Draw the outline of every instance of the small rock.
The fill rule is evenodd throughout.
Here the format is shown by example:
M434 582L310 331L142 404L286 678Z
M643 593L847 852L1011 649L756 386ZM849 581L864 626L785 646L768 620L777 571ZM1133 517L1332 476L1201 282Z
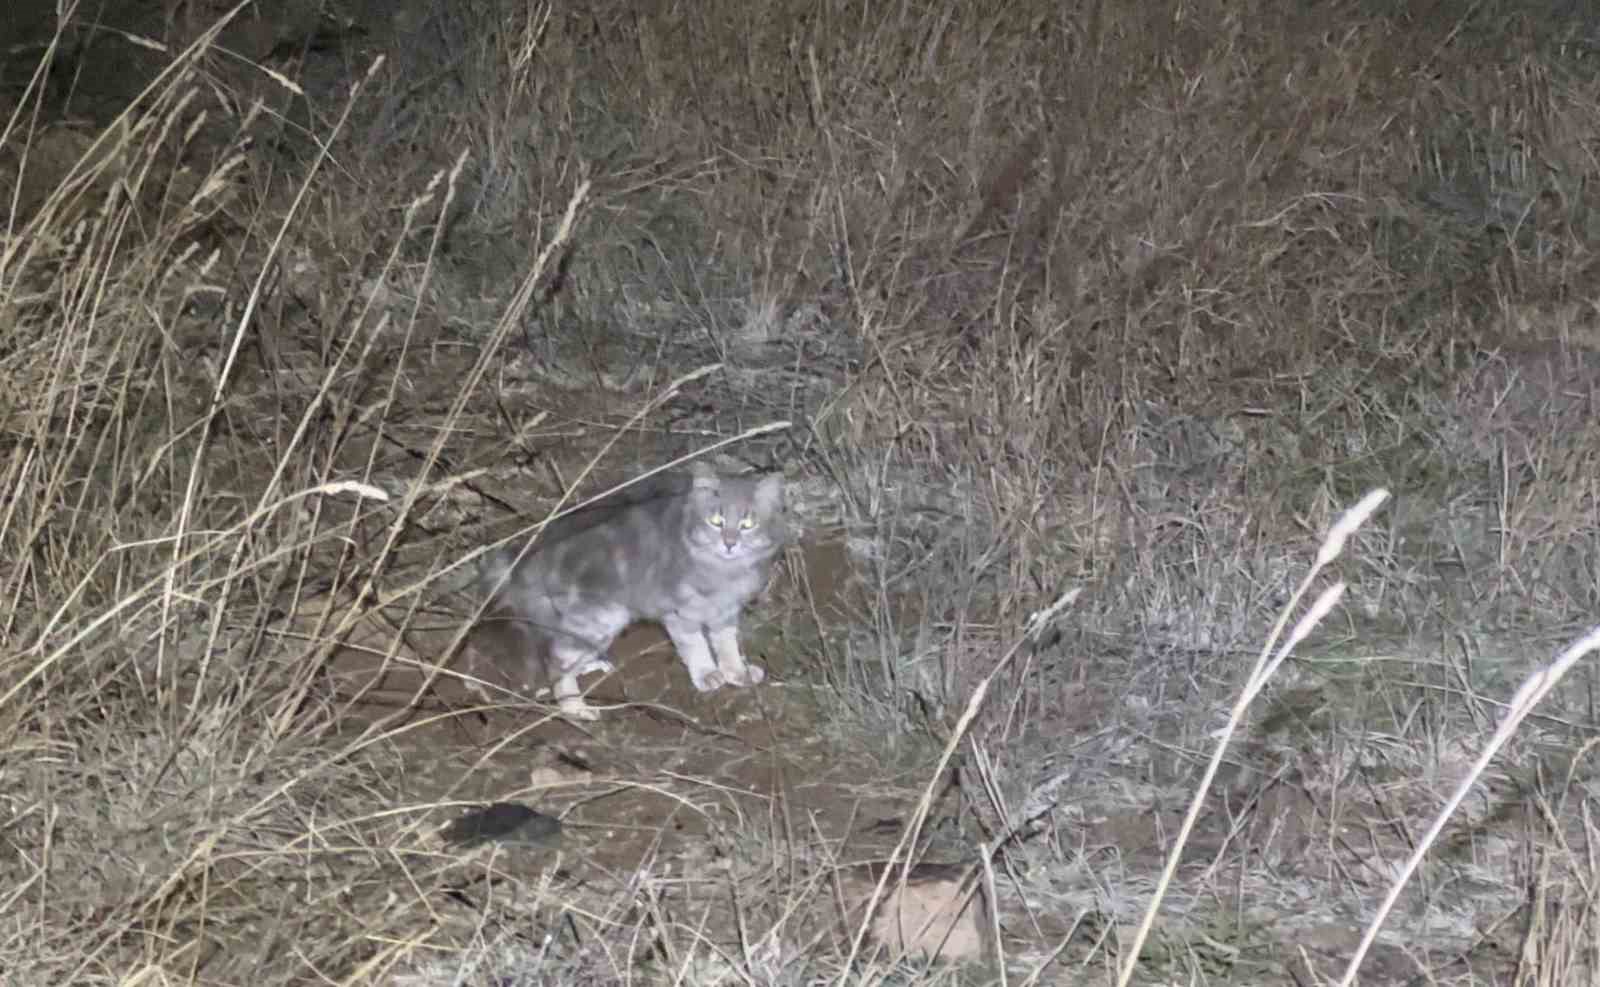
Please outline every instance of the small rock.
M514 802L496 802L468 812L441 830L439 836L449 846L472 847L491 842L517 846L538 847L553 846L559 842L562 827L559 819Z
M985 959L990 951L989 942L992 934L987 903L982 889L971 886L977 875L969 868L960 865L927 862L915 865L902 885L897 864L893 869L871 921L872 938L893 952L918 953L945 961L963 962ZM853 922L858 920L882 872L883 864L862 864L849 868L841 883Z

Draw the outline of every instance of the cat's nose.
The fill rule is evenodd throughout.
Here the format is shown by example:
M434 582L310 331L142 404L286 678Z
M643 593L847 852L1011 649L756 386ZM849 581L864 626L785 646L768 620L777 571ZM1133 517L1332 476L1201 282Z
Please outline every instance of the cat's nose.
M731 552L738 544L738 532L730 526L723 528L722 537L723 544Z

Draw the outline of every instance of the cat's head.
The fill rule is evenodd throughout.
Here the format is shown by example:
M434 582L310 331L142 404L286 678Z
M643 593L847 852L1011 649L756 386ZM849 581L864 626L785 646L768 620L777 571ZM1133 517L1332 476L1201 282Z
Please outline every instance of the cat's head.
M688 540L698 550L728 561L766 558L780 547L786 535L783 513L783 476L778 473L757 477L721 477L709 466L695 463L689 497Z

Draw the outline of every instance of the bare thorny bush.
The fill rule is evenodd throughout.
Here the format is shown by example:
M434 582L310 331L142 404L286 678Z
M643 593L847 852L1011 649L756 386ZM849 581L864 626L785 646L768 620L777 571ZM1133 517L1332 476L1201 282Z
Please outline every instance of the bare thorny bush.
M761 448L834 491L826 514L852 548L854 622L825 630L835 706L818 728L860 747L926 734L927 765L960 764L963 834L986 849L1018 974L1055 961L1130 972L1129 943L1234 697L1266 685L1226 756L1237 780L1212 796L1142 957L1152 975L1260 982L1303 963L1332 978L1406 855L1434 847L1368 973L1478 983L1500 975L1490 947L1514 945L1522 983L1559 983L1593 968L1587 915L1588 712L1561 690L1512 737L1506 761L1476 763L1516 683L1595 611L1593 226L1583 201L1600 90L1559 28L1502 2L1465 6L1426 24L1349 5L1339 28L1271 6L899 8L880 18L845 5L570 11L483 2L410 12L383 64L306 96L282 65L244 72L224 53L230 24L168 40L166 72L94 129L62 120L48 73L15 95L0 140L11 215L0 250L0 376L4 429L0 707L11 865L4 966L21 980L388 978L434 947L426 894L390 900L396 867L419 888L454 881L448 862L395 854L416 827L392 806L407 730L397 719L353 726L325 675L333 651L378 607L421 623L465 543L459 494L496 462L597 450L593 434L550 438L515 395L546 406L633 381L658 389L702 362L725 365L684 399L738 410L718 435L784 416L800 426ZM560 892L529 892L547 935L531 953L480 929L484 955L510 949L528 976L595 977L653 956L694 979L847 978L769 908L719 965L653 901L646 877L583 919L601 937L557 949ZM1349 584L1342 603L1268 683L1246 668L1343 510L1378 485L1395 492L1329 570ZM1452 829L1423 834L1460 780L1482 777Z

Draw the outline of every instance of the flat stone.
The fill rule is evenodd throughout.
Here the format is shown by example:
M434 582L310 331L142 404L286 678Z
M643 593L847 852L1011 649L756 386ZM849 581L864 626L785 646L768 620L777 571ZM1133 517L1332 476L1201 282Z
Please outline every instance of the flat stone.
M440 831L439 836L449 846L473 847L489 842L528 847L549 847L559 843L562 828L560 820L519 803L495 802L466 813Z

